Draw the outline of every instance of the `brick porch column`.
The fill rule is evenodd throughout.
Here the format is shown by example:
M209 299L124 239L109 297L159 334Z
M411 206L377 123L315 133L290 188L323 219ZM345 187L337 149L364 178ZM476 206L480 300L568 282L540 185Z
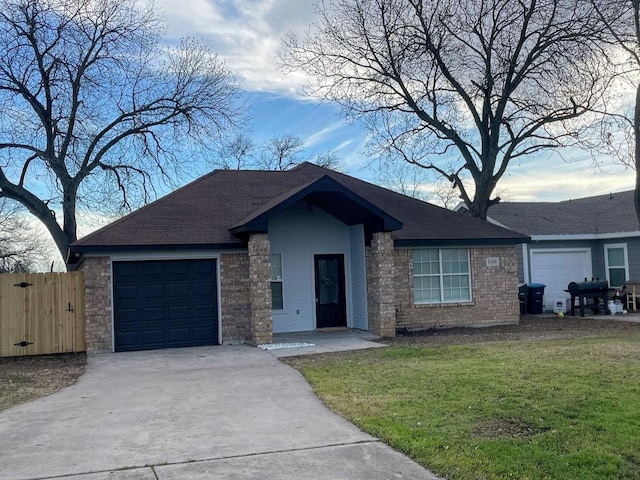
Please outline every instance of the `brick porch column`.
M271 279L270 260L270 242L267 234L251 234L248 244L249 259L250 321L250 342L256 345L272 342L273 325L272 318L270 277Z
M89 257L84 259L80 268L84 272L85 286L85 333L86 351L91 352L112 352L111 290L111 273L109 257Z
M386 337L394 337L396 329L394 291L395 293L394 278L394 254L393 241L390 232L378 232L373 234L367 268L367 282L368 302L369 330L374 334Z

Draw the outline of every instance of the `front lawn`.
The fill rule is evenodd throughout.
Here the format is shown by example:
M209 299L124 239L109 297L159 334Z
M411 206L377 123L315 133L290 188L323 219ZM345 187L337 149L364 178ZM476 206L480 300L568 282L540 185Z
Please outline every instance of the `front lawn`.
M364 430L408 455L434 472L449 479L640 479L640 333L627 334L615 337L560 340L545 342L506 342L481 345L429 348L422 346L396 346L384 349L295 358L287 360L302 372L325 403Z

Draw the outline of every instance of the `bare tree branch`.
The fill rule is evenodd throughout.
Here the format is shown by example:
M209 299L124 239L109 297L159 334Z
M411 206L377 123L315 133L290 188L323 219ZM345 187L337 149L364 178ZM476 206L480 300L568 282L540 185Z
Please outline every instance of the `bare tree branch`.
M236 127L241 110L238 81L203 43L187 38L171 49L160 45L163 31L152 6L138 0L0 0L0 105L3 115L0 119L0 196L20 202L47 227L64 258L69 244L77 237L77 211L79 206L92 207L130 208L153 198L158 177L171 185L185 171L180 149L186 138L199 145L212 147L223 133Z
M317 6L318 20L302 38L292 34L285 38L281 59L286 70L302 70L317 80L304 91L310 95L341 103L347 116L367 120L372 130L371 152L383 156L387 155L439 173L455 185L474 216L485 218L488 207L500 200L492 195L512 160L539 151L577 143L576 136L604 99L611 77L603 67L602 42L607 32L592 3L575 0L472 0L461 4L456 0L325 0ZM598 0L604 20L613 19L617 12L603 1Z

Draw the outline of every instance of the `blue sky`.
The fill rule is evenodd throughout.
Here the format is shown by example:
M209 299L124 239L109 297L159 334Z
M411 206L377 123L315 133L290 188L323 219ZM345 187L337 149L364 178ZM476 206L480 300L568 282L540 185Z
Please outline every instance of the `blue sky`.
M279 135L295 135L303 140L308 155L334 150L341 161L346 173L373 182L379 181L363 152L367 133L361 125L349 124L341 117L339 106L323 104L301 96L301 87L309 79L300 73L285 75L279 69L277 55L283 36L289 32L303 33L314 20L313 0L154 0L159 13L167 24L166 41L172 45L181 37L192 36L204 39L211 47L241 79L246 93L245 99L251 111L250 135L256 145ZM504 201L556 201L632 189L634 185L634 172L605 159L599 159L603 168L595 170L590 155L576 150L568 150L558 153L550 153L513 163L498 185L498 192ZM84 235L110 220L110 218L83 216L80 220L79 235ZM427 199L437 204L436 197L427 195Z
M167 35L169 41L189 34L203 38L243 80L253 117L251 136L256 144L277 135L290 134L302 138L310 153L335 150L345 166L346 173L371 181L377 181L363 152L366 132L362 126L345 124L337 106L319 103L301 97L300 88L307 79L301 74L285 75L279 70L277 56L283 36L288 32L304 32L314 20L313 0L157 0L156 4L163 13L168 26ZM600 159L601 169L595 170L590 155L578 150L565 150L561 155L550 153L513 163L498 187L501 198L513 201L553 201L631 189L634 185L634 172L605 159Z

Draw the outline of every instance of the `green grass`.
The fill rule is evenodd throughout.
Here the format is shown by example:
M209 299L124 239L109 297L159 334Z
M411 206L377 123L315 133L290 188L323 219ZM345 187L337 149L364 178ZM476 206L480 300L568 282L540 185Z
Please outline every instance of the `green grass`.
M299 368L325 403L358 426L437 473L451 479L640 479L640 335L635 334L617 338L598 338L545 342L514 342L475 346L430 348L420 347L400 347L294 359L289 362Z

